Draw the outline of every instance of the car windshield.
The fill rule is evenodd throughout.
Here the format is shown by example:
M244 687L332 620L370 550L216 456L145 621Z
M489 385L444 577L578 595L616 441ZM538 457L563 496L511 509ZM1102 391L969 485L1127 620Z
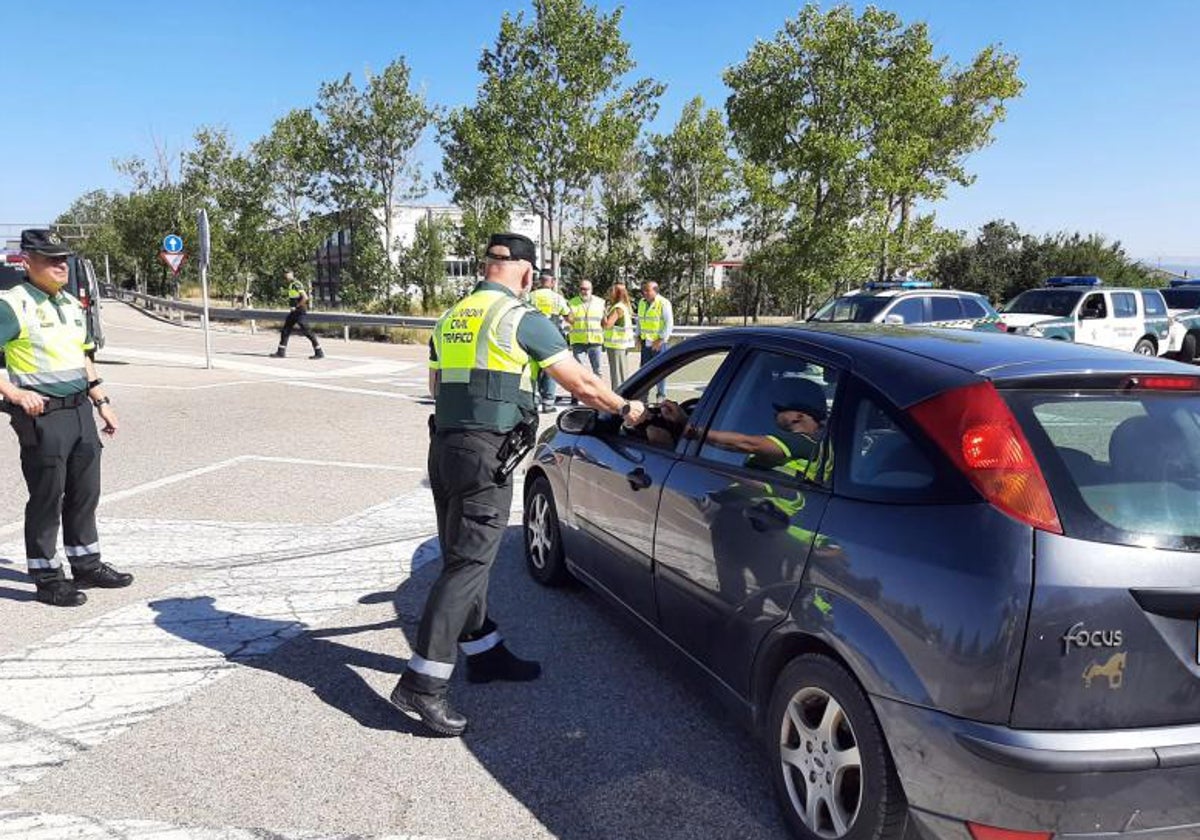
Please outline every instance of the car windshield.
M848 295L831 300L808 320L812 321L835 322L871 322L889 302L890 298L867 295Z
M1071 314L1083 292L1082 290L1058 289L1032 289L1021 293L1002 308L1002 313L1046 315L1064 317Z
M1013 391L1004 393L1025 428L1036 452L1068 536L1120 544L1200 550L1200 394L1163 391L1071 391Z
M1170 310L1187 310L1200 308L1200 288L1193 289L1187 288L1173 288L1160 290Z

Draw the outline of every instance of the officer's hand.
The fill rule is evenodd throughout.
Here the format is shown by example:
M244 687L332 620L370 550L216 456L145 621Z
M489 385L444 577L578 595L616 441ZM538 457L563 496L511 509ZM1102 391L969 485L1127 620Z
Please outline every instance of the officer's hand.
M646 406L641 400L630 400L629 403L630 408L625 418L625 423L630 426L635 426L641 422L646 416Z
M115 412L110 404L106 404L100 407L99 412L100 418L104 421L103 432L110 437L114 436L118 428L118 421Z
M37 416L42 414L45 406L46 398L42 395L32 391L20 389L10 401L21 407L29 416Z
M661 349L662 345L662 340L656 340L652 342L652 348L656 353Z

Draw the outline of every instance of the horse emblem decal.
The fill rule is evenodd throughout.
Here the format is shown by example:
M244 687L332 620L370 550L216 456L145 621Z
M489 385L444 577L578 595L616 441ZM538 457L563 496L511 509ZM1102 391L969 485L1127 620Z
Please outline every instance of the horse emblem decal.
M1083 672L1084 688L1091 688L1093 680L1099 677L1107 678L1110 690L1117 690L1122 687L1127 658L1127 652L1114 653L1103 665L1096 662L1091 663Z

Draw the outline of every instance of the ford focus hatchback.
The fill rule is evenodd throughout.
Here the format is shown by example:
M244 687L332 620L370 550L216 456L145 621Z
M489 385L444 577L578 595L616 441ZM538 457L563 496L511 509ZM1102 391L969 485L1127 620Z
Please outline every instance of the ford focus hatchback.
M1200 377L1188 365L1111 350L985 333L864 325L726 330L684 342L630 377L623 394L642 399L665 381L667 396L636 429L589 409L570 409L542 437L526 477L524 533L529 571L547 586L577 578L626 611L707 673L717 693L733 702L763 745L783 816L796 837L964 840L1200 837Z

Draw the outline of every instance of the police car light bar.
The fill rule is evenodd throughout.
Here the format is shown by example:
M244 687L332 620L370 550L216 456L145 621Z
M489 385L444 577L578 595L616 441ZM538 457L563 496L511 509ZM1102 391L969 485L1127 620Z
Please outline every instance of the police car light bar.
M1084 287L1095 287L1103 285L1102 279L1097 276L1054 276L1046 279L1044 285L1048 287L1061 287L1065 286Z
M1169 288L1175 288L1195 286L1200 286L1200 278L1186 278L1182 279L1172 279L1169 284Z
M864 284L863 289L870 290L907 289L931 288L935 285L930 281L918 280L903 280L899 281L870 281Z

